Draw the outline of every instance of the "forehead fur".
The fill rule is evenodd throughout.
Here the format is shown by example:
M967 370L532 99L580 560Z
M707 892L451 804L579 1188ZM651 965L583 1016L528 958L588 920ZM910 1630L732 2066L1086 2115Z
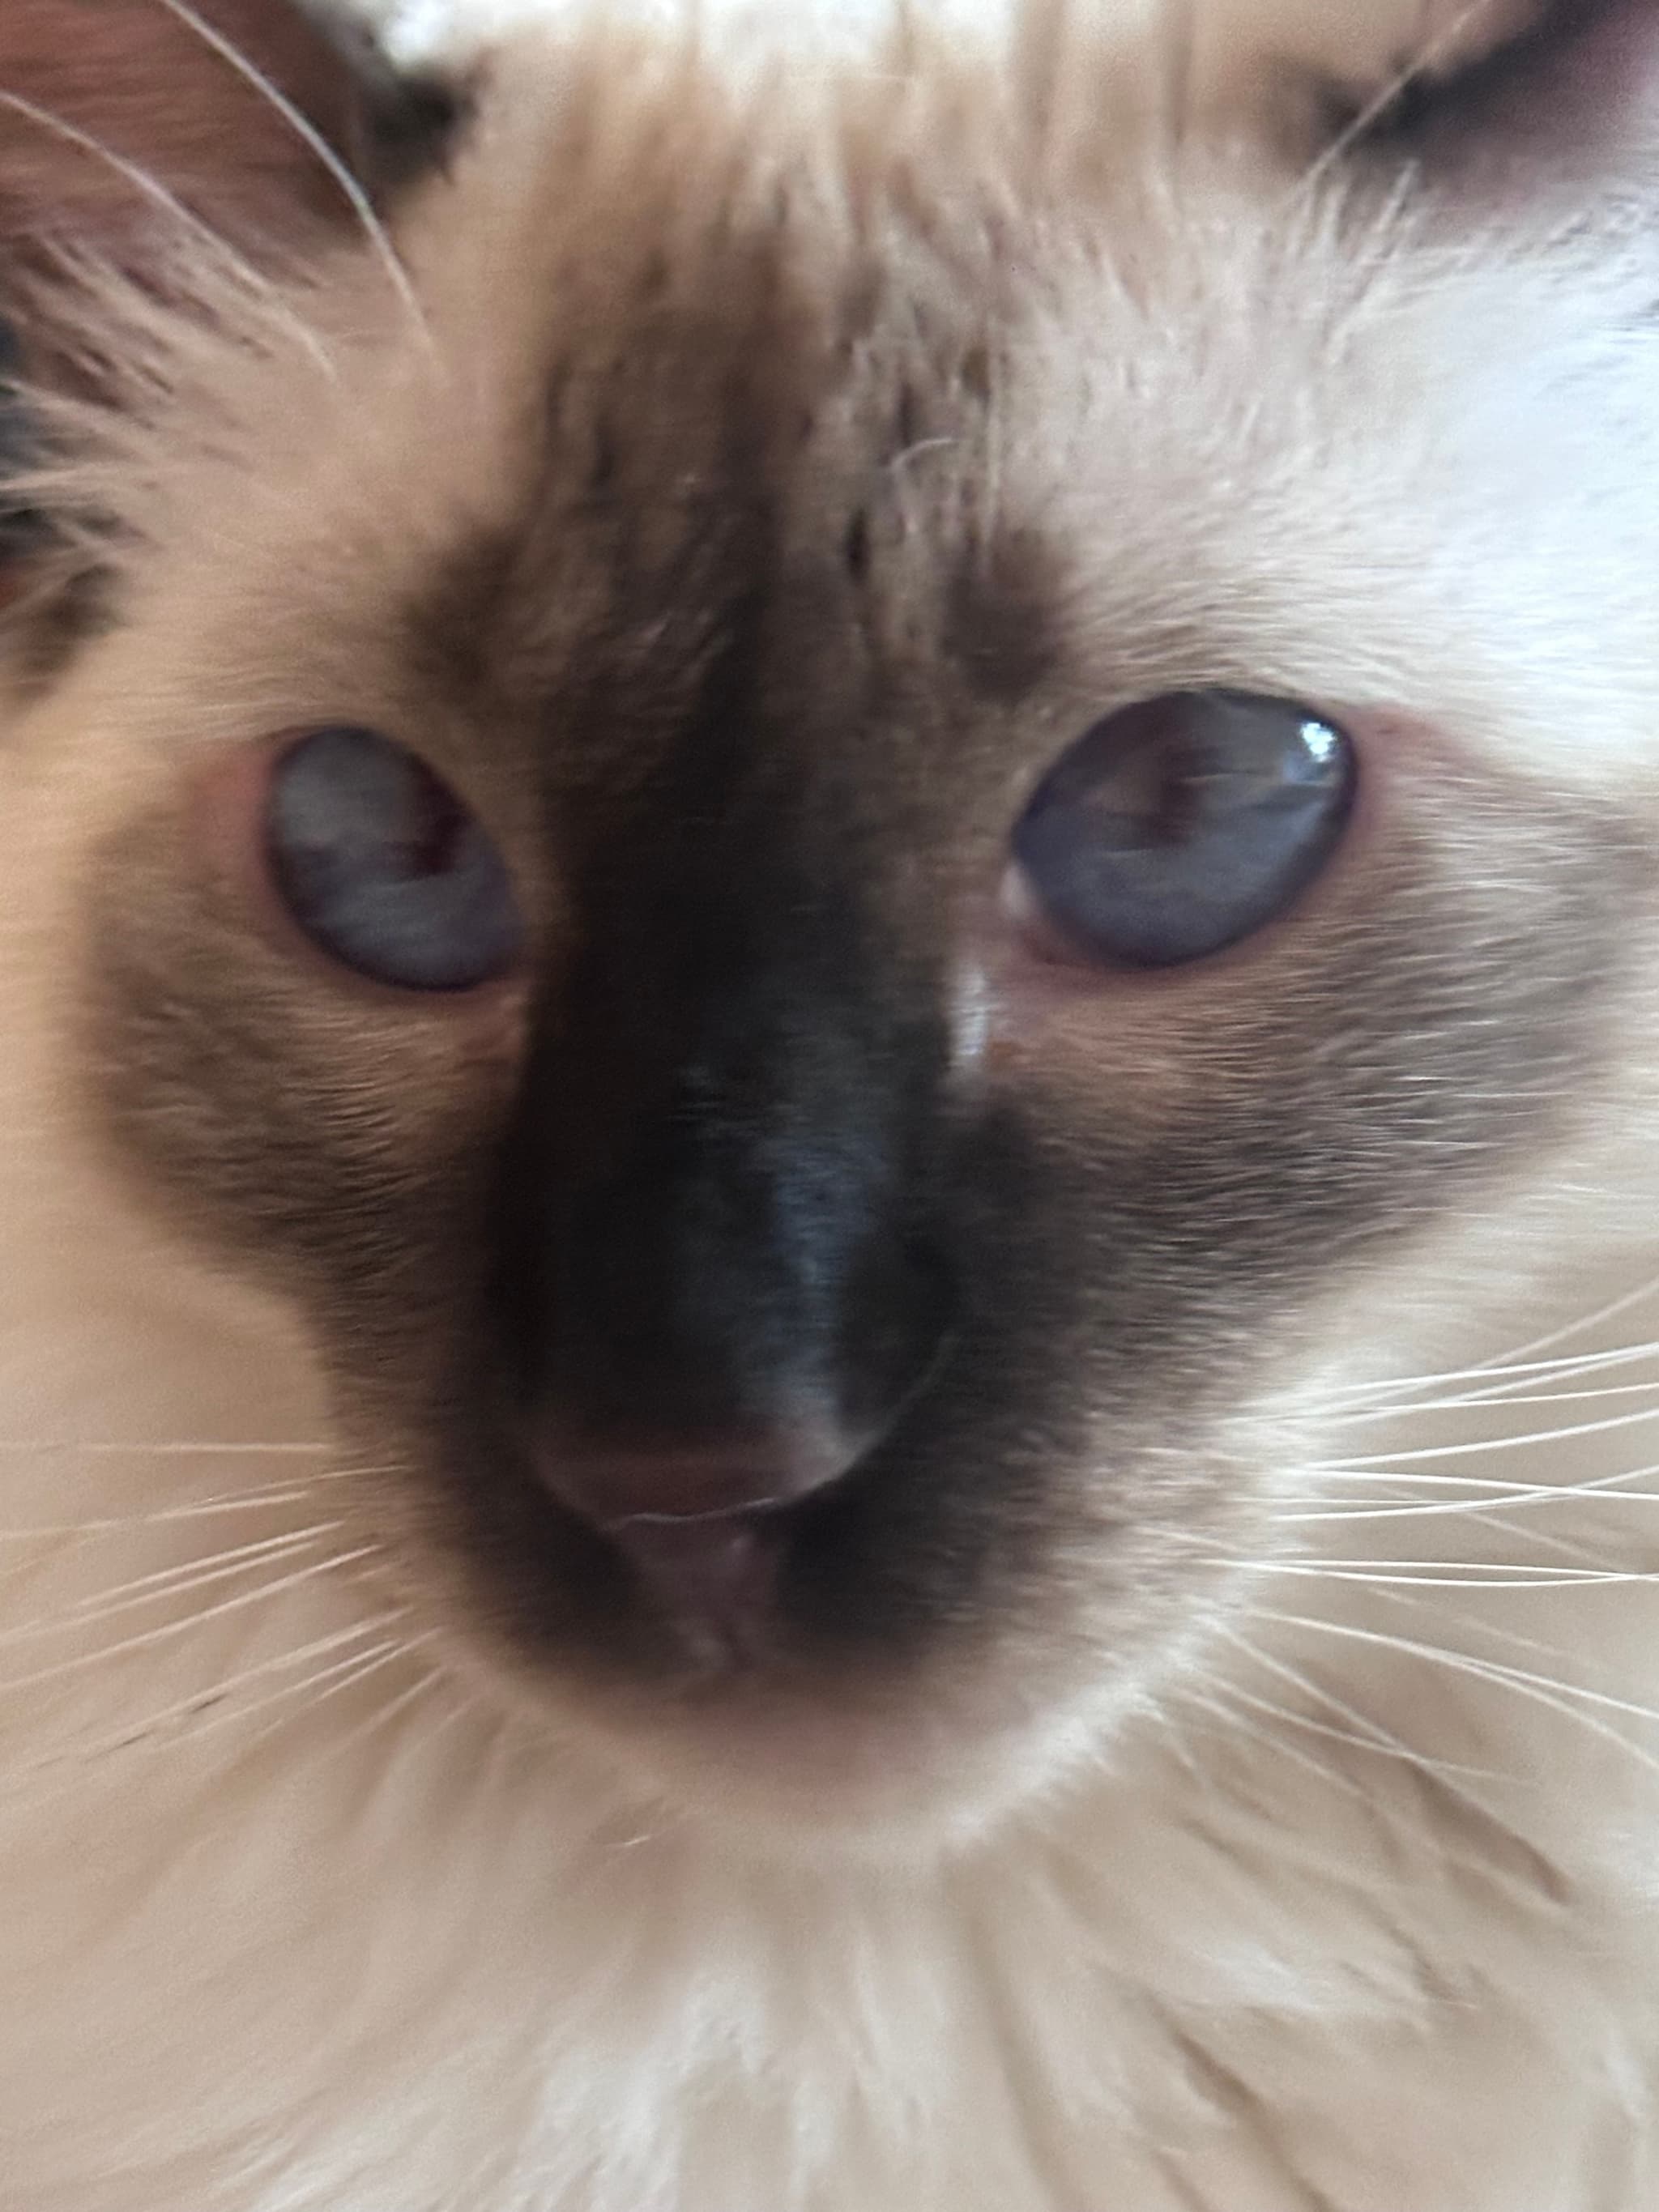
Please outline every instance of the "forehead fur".
M414 298L359 252L279 298L225 301L228 349L197 324L145 331L172 400L112 430L108 465L78 464L90 501L118 505L147 557L137 589L226 640L225 594L249 605L233 655L245 701L287 686L283 713L338 711L331 690L407 684L392 605L422 611L484 544L499 561L465 587L509 600L549 675L618 586L592 550L626 520L633 586L653 562L683 619L708 619L686 580L719 567L738 471L821 533L884 527L937 637L940 560L995 570L1011 543L1042 549L1044 622L1067 647L1079 707L1176 684L1232 682L1408 712L1567 777L1644 754L1654 702L1650 610L1636 589L1651 532L1642 454L1659 434L1643 313L1651 282L1641 242L1556 234L1395 195L1183 136L1150 92L1167 51L1066 10L1023 12L1000 69L915 33L883 70L775 60L747 84L686 35L588 27L541 35L500 61L453 174L413 196L397 232Z

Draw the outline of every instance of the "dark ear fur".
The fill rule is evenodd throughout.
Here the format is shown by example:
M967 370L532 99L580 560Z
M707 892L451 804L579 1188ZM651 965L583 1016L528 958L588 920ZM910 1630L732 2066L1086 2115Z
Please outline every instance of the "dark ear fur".
M1534 191L1559 198L1565 191L1631 198L1659 191L1659 0L1534 0L1518 27L1479 58L1447 70L1432 44L1414 67L1408 62L1386 98L1368 102L1346 94L1334 100L1337 123L1359 149L1415 161L1427 176L1445 175L1518 202Z

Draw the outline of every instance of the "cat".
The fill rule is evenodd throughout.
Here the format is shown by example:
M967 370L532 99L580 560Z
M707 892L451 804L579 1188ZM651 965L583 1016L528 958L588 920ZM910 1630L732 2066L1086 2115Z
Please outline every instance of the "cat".
M1225 17L1063 0L858 12L565 5L455 43L436 75L278 0L9 0L0 21L0 313L7 330L0 733L0 2205L13 2212L1641 2212L1659 2203L1659 1548L1654 1516L1659 728L1659 10L1637 1L1370 18L1314 65Z

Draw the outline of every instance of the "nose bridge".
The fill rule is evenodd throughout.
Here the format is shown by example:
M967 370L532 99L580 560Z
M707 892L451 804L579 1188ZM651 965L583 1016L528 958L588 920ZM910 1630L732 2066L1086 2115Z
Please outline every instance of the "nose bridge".
M535 1192L508 1196L534 1239L531 1326L537 1395L582 1426L686 1435L769 1431L805 1425L872 1429L927 1357L937 1334L937 1285L927 1260L921 1166L943 1052L927 1010L901 1005L851 897L809 882L781 883L776 862L742 880L703 881L596 956L550 1024L520 1112Z

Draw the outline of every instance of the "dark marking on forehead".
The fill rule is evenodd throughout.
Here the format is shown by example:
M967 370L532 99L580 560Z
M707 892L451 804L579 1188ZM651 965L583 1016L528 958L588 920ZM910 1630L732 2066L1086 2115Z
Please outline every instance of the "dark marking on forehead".
M728 648L738 608L757 598L775 564L775 490L799 397L789 370L799 343L772 308L757 307L756 328L739 337L718 316L647 304L636 327L565 332L569 354L547 369L540 422L526 451L516 514L447 552L409 605L404 626L410 650L469 708L482 696L508 702L519 721L579 728L598 706L648 724L699 690L711 654Z
M1006 526L997 530L985 548L970 548L957 555L947 596L945 645L975 690L992 701L1012 706L1026 700L1057 668L1062 646L1055 627L1064 591L1061 562L1054 547L1034 528Z
M641 189L618 222L564 235L549 274L542 404L528 434L512 514L483 540L451 550L411 597L406 626L412 648L459 691L487 679L520 726L551 720L577 749L592 713L642 739L681 692L696 693L710 653L727 651L742 608L819 595L826 667L838 650L829 630L847 632L848 668L862 649L854 633L903 632L904 678L919 675L918 657L957 653L986 697L1010 704L1051 665L1042 556L1018 533L986 553L978 495L1015 277L932 211L933 226L865 234L829 222L811 193L749 196L727 179L728 204L687 243L678 197ZM801 657L770 612L763 626L785 665ZM963 231L977 238L970 181ZM963 573L951 610L947 575L958 562Z

